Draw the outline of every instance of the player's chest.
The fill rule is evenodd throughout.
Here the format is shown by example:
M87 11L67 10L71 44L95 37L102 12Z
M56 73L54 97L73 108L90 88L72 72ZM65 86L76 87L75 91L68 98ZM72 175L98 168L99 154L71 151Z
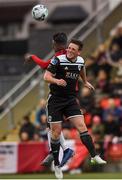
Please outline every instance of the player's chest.
M80 71L82 67L81 65L71 65L73 64L69 65L65 64L64 65L60 65L59 70L58 72L62 73L60 75L65 78L72 79L77 79L79 77Z
M63 65L62 63L59 67L59 68L62 73L71 72L75 72L80 73L81 69L82 69L82 65L68 64L69 63L66 64L65 62Z

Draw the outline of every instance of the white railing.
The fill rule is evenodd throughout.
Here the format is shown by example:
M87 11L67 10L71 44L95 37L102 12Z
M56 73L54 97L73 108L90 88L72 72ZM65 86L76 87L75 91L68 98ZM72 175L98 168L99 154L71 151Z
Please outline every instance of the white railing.
M106 17L109 11L109 6L108 2L106 2L100 6L96 11L97 12L94 12L83 22L78 25L76 29L75 27L75 31L74 29L69 35L68 37L69 41L72 37L76 36L75 37L80 34L81 37L83 34L81 36L80 32L81 34L83 30L86 31L87 29L86 30L87 26L89 29L89 25L93 25L94 22L95 24L96 18L96 17L100 18L102 16L104 18ZM101 16L98 16L99 15Z

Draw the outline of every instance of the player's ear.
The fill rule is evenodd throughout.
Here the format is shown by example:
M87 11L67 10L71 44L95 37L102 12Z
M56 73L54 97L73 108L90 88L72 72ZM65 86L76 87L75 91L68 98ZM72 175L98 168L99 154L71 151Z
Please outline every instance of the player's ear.
M82 55L81 54L81 51L78 51L78 56Z

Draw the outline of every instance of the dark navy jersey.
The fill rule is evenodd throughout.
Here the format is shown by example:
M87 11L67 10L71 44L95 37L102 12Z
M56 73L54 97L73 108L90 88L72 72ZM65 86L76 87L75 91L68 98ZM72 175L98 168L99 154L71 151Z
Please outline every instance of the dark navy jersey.
M52 58L50 63L47 69L49 71L53 74L54 74L54 77L58 79L64 79L67 83L66 87L59 86L55 84L50 84L50 93L58 96L62 96L64 97L70 95L76 96L76 86L80 73L80 72L84 65L84 59L82 57L78 56L75 62L72 62L67 59L66 54L65 54L63 55L62 55Z

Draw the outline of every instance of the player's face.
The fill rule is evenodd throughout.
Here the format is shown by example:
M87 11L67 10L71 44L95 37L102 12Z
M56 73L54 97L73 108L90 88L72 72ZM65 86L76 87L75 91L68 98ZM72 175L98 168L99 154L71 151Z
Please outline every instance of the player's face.
M67 49L67 58L71 60L75 60L77 57L78 56L80 55L81 51L79 50L79 46L73 43L70 43Z

